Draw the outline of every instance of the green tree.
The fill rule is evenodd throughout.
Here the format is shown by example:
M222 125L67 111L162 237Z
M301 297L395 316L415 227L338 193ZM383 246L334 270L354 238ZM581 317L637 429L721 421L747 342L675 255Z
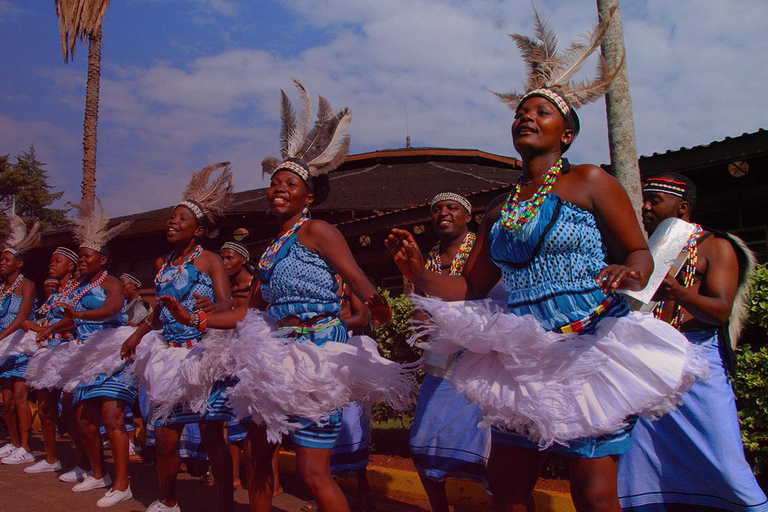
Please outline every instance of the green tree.
M48 182L49 177L43 163L36 158L34 146L30 146L29 150L16 156L16 162L12 163L9 159L8 155L0 156L0 208L6 214L10 213L14 199L16 212L20 216L26 220L40 221L42 230L59 227L66 223L65 216L66 210L50 208L51 204L63 196L63 191L52 191L53 187Z

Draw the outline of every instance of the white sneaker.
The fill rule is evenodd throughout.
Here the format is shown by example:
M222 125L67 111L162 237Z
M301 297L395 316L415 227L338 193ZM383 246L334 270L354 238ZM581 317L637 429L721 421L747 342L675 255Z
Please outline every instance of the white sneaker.
M74 492L82 492L101 488L105 488L109 487L112 483L111 478L107 473L103 478L97 479L90 475L87 475L84 480L73 487L72 490Z
M61 462L57 460L56 462L52 463L47 462L46 459L42 459L42 460L31 466L24 468L24 472L30 474L49 472L55 472L61 470L62 468Z
M10 455L0 460L2 464L10 465L25 464L30 463L35 461L35 457L31 453L27 452L24 448L21 447L16 450Z
M72 483L83 482L87 476L92 476L93 472L84 470L79 467L75 467L75 468L63 474L58 477L60 481L67 483Z
M125 491L121 491L110 489L101 499L97 501L97 506L101 508L105 508L110 507L118 503L128 500L132 498L132 492L129 486Z
M162 501L158 500L149 505L145 512L180 512L180 507L179 509L178 503L172 507L168 507L160 502Z
M0 459L8 456L12 454L12 452L16 450L16 448L12 443L8 443L5 445L1 447L3 448L0 448Z

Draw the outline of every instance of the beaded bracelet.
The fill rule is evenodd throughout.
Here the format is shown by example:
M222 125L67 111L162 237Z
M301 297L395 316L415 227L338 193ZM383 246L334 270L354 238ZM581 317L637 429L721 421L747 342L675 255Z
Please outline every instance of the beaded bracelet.
M196 321L197 319L196 327L199 332L204 332L207 327L207 313L201 310L195 313Z

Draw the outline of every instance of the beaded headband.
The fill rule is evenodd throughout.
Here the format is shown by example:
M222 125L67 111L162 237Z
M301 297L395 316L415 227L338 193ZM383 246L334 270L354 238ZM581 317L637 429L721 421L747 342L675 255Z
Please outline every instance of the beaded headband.
M8 252L15 256L17 258L21 258L23 254L14 247L5 247L2 252Z
M472 209L471 205L467 199L460 195L452 192L444 192L438 194L434 196L430 204L430 208L434 207L435 204L439 202L448 200L456 202L463 206L468 213L471 213Z
M677 180L666 177L653 177L646 180L645 185L643 189L643 193L652 192L658 192L673 195L689 201L695 200L697 193L695 186L682 180Z
M77 264L79 258L78 254L71 250L65 247L58 247L53 254L58 254L63 256L69 259L76 264Z
M308 166L306 168L302 166L299 159L289 159L280 163L275 169L273 174L281 170L286 170L292 172L297 175L306 183L311 186L310 173Z
M47 278L44 282L44 284L54 284L54 283L58 285L59 284L59 280L54 278Z
M249 252L243 245L233 242L226 242L221 246L221 251L228 249L239 254L245 258L246 260L250 260L250 256Z
M129 282L135 285L140 288L141 287L141 283L138 279L131 275L127 273L123 273L120 277L120 280L124 280Z
M205 212L203 208L200 204L192 200L189 199L181 201L173 208L181 206L187 208L195 217L198 222L205 218Z

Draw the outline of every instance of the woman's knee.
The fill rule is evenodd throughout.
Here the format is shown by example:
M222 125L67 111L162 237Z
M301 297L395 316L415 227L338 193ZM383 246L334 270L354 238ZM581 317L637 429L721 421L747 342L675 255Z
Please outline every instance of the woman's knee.
M165 427L158 427L155 429L156 457L166 458L172 456L178 453L179 437L175 430Z

